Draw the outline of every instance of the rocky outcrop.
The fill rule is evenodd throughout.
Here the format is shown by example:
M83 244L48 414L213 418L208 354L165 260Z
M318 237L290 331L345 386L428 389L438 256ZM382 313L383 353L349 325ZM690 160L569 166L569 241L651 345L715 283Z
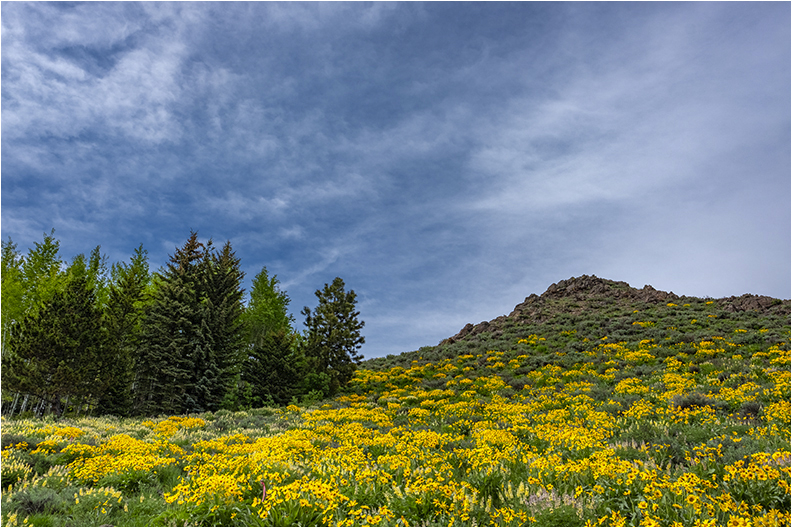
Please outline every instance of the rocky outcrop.
M747 294L738 297L732 296L733 297L719 299L715 301L725 310L729 312L756 311L762 313L788 313L790 310L790 301L777 299L770 297Z
M440 345L453 343L463 338L485 332L497 332L505 321L542 323L561 311L577 315L587 310L598 309L613 303L628 304L637 303L665 304L686 299L673 293L657 290L650 285L637 289L622 281L614 281L593 276L584 275L553 283L541 296L532 293L507 316L501 316L489 322L482 322L476 325L469 323L455 335L442 341ZM769 297L746 294L739 297L732 297L714 300L722 309L731 312L753 310L763 313L790 313L790 301L776 299Z

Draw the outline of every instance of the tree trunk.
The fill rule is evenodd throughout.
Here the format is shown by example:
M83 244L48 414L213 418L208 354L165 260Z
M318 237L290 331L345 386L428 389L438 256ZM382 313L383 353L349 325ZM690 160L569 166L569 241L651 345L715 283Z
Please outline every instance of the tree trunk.
M64 410L60 397L56 397L50 405L50 409L52 409L53 414L58 418L62 417Z
M11 408L9 412L9 417L12 417L16 408L19 397L20 396L18 392L17 392L14 397Z

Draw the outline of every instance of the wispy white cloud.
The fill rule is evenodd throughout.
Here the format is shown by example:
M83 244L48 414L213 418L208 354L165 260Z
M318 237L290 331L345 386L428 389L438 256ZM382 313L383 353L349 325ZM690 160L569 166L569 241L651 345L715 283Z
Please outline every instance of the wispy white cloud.
M79 137L98 129L107 134L116 134L125 139L152 144L177 140L181 133L178 119L173 115L172 107L182 93L180 73L187 51L179 30L139 34L144 20L138 19L132 28L118 12L99 5L95 10L82 5L73 10L50 4L39 6L27 4L18 6L4 6L3 30L4 34L3 59L4 75L9 81L4 86L4 136L11 139L39 135L72 138ZM90 55L106 56L110 51L114 55L107 68L94 71L89 67ZM31 41L29 31L18 28L22 18L37 36L47 34L43 40ZM145 44L131 47L124 43L124 39L135 32ZM30 25L31 18L23 17L21 12L33 10L42 18L39 25ZM48 34L47 22L52 22L55 30Z
M54 225L68 246L83 252L102 242L113 256L145 243L156 268L194 228L202 236L231 240L250 275L265 265L282 279L297 307L313 303L313 291L337 274L358 292L369 321L370 344L378 350L434 344L466 323L492 318L558 279L588 273L678 290L741 284L776 292L788 287L789 241L789 50L788 4L676 4L124 3L3 3L3 233L32 240ZM665 248L684 257L684 264L669 264Z
M295 273L291 273L288 277L283 280L281 285L285 289L295 286L300 286L310 277L312 277L319 273L324 271L336 262L342 254L344 250L341 248L332 248L319 255L314 259L314 262L306 267L300 269Z

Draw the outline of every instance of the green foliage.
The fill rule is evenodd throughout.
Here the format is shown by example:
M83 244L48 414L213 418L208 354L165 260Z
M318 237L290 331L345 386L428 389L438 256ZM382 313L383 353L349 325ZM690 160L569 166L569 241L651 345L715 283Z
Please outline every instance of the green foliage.
M59 241L55 238L53 229L49 235L45 233L42 243L35 242L35 248L29 250L26 256L22 256L11 239L2 242L2 293L1 320L2 357L7 356L9 343L13 338L11 334L12 327L21 323L26 316L35 316L43 304L53 296L56 291L62 287L64 280L61 270L62 262L59 256ZM3 394L7 393L9 387L3 384Z
M315 373L328 373L330 380L330 394L336 393L340 387L348 383L362 358L357 352L366 339L360 334L365 322L357 320L361 312L355 311L356 295L353 289L346 293L344 281L336 276L331 285L325 284L324 289L315 291L319 303L313 312L306 306L301 313L305 316L306 335L305 342L305 355Z
M312 390L303 396L302 400L302 404L306 406L310 406L315 404L323 400L326 396L323 391L316 390Z
M502 472L489 470L486 472L474 474L471 479L471 484L477 491L480 497L489 502L496 508L500 506L503 499L503 495L502 491L504 482L504 476Z
M259 338L257 343L250 345L243 368L242 379L250 388L252 395L251 405L258 408L268 402L273 402L278 405L286 405L299 392L301 375L300 369L302 362L299 354L293 347L293 336L282 329L276 332L270 332Z
M132 384L134 376L135 362L140 353L140 324L143 312L144 293L151 280L149 269L147 253L141 245L136 250L129 264L121 263L112 265L111 278L108 291L108 301L105 313L105 324L108 334L106 354L111 360L108 366L107 375L111 381L107 390L99 400L97 406L97 413L127 416L131 414L133 405L132 392Z
M262 523L261 526L272 526L276 527L283 526L322 526L322 511L314 507L306 507L297 501L289 501L278 507L272 509Z
M2 269L0 273L0 279L2 286L0 297L1 306L0 310L3 354L7 341L7 337L12 324L21 320L24 315L24 303L25 286L23 280L22 266L23 258L10 238L7 242L2 240Z
M107 304L108 298L108 291L109 281L106 255L102 255L100 251L100 245L92 250L88 260L82 253L74 257L71 264L65 269L65 276L71 278L78 277L86 280L88 288L92 290L96 296L98 306L103 307Z
M63 278L61 274L62 262L59 255L59 241L54 238L54 228L48 236L45 232L42 243L35 242L35 248L30 250L23 260L21 265L25 294L23 298L24 313L34 312L58 290Z
M142 352L136 366L139 388L135 404L137 414L196 412L219 409L234 379L242 359L241 288L242 273L239 269L239 262L227 242L219 253L212 248L211 240L206 247L197 240L197 233L193 232L182 248L178 248L163 273L157 274L151 300L144 313L140 335Z
M330 375L326 372L308 372L303 379L303 390L307 393L321 394L325 397L329 396L331 392L331 383L332 381Z
M558 527L583 526L585 522L574 505L565 505L561 504L553 507L542 508L537 513L535 517L537 526Z
M144 313L141 330L141 354L136 365L137 375L135 401L135 413L145 415L176 413L185 408L184 397L187 390L195 345L198 341L199 323L196 312L200 313L200 307L189 288L189 284L177 277L170 281L156 277L157 289Z
M98 245L87 255L77 254L65 268L53 230L23 256L10 238L2 244L2 360L7 382L2 385L3 411L27 416L50 412L69 416L84 413L124 416L207 411L221 408L246 409L259 405L284 404L307 393L309 402L336 392L349 381L361 358L357 352L364 340L360 333L363 323L357 321L354 290L347 293L340 278L318 293L320 304L304 337L293 330L294 319L288 312L289 297L265 266L254 279L248 307L244 307L240 262L227 242L222 248L199 242L195 232L160 271L151 275L146 251L140 245L128 263L115 263L110 266ZM81 287L90 297L85 303L77 293Z
M102 393L106 389L107 380L102 376L108 360L102 355L105 339L101 323L101 313L96 304L95 295L85 277L74 276L69 279L65 291L59 291L35 313L26 317L22 323L13 327L10 350L3 358L4 385L11 390L35 395L50 403L59 416L63 411L61 397L84 398Z
M204 254L202 279L199 296L203 307L203 317L201 329L201 335L204 341L196 351L196 356L193 362L192 377L195 381L188 392L188 401L192 402L188 409L192 412L219 409L226 393L232 386L244 357L243 329L241 317L243 313L241 281L244 275L239 268L240 263L228 241L219 252L213 251L211 240Z
M62 511L66 505L66 501L61 496L58 492L52 489L43 487L31 487L14 494L14 495L8 507L28 515L39 513L50 513Z
M27 435L13 434L3 434L0 438L0 449L5 449L10 446L25 445L24 450L31 450L35 449L36 441Z
M280 289L277 276L270 277L265 266L253 280L249 303L241 317L245 348L245 356L242 362L241 384L237 386L238 399L243 406L247 408L274 404L285 405L300 392L302 375L305 366L301 349L298 345L297 337L292 328L293 317L286 311L290 300L287 294Z
M151 526L262 526L261 520L246 503L229 503L219 500L205 502L199 506L182 507L168 510L153 518L151 522ZM311 526L311 524L290 524L275 524L275 526L287 526L291 525L306 526Z
M713 409L723 406L721 403L699 393L691 393L693 394L677 395L673 397L673 405L681 409L687 409L697 407L702 408L708 406Z
M286 292L280 289L277 275L269 276L267 268L263 267L261 271L253 278L249 302L242 316L245 339L248 344L253 345L262 341L268 334L282 332L289 334L294 332L293 328L294 318L287 311L290 299Z

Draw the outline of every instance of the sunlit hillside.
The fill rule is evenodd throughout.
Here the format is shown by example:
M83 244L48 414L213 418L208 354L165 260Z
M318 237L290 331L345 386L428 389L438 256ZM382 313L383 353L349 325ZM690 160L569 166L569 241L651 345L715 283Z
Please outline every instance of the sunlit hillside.
M723 300L680 297L594 278L561 282L542 296L531 296L510 315L472 326L435 347L365 362L342 397L314 404L297 402L289 407L140 420L106 417L55 421L30 419L2 420L2 521L5 526L263 525L622 526L788 526L790 522L790 347L789 302L748 296Z

